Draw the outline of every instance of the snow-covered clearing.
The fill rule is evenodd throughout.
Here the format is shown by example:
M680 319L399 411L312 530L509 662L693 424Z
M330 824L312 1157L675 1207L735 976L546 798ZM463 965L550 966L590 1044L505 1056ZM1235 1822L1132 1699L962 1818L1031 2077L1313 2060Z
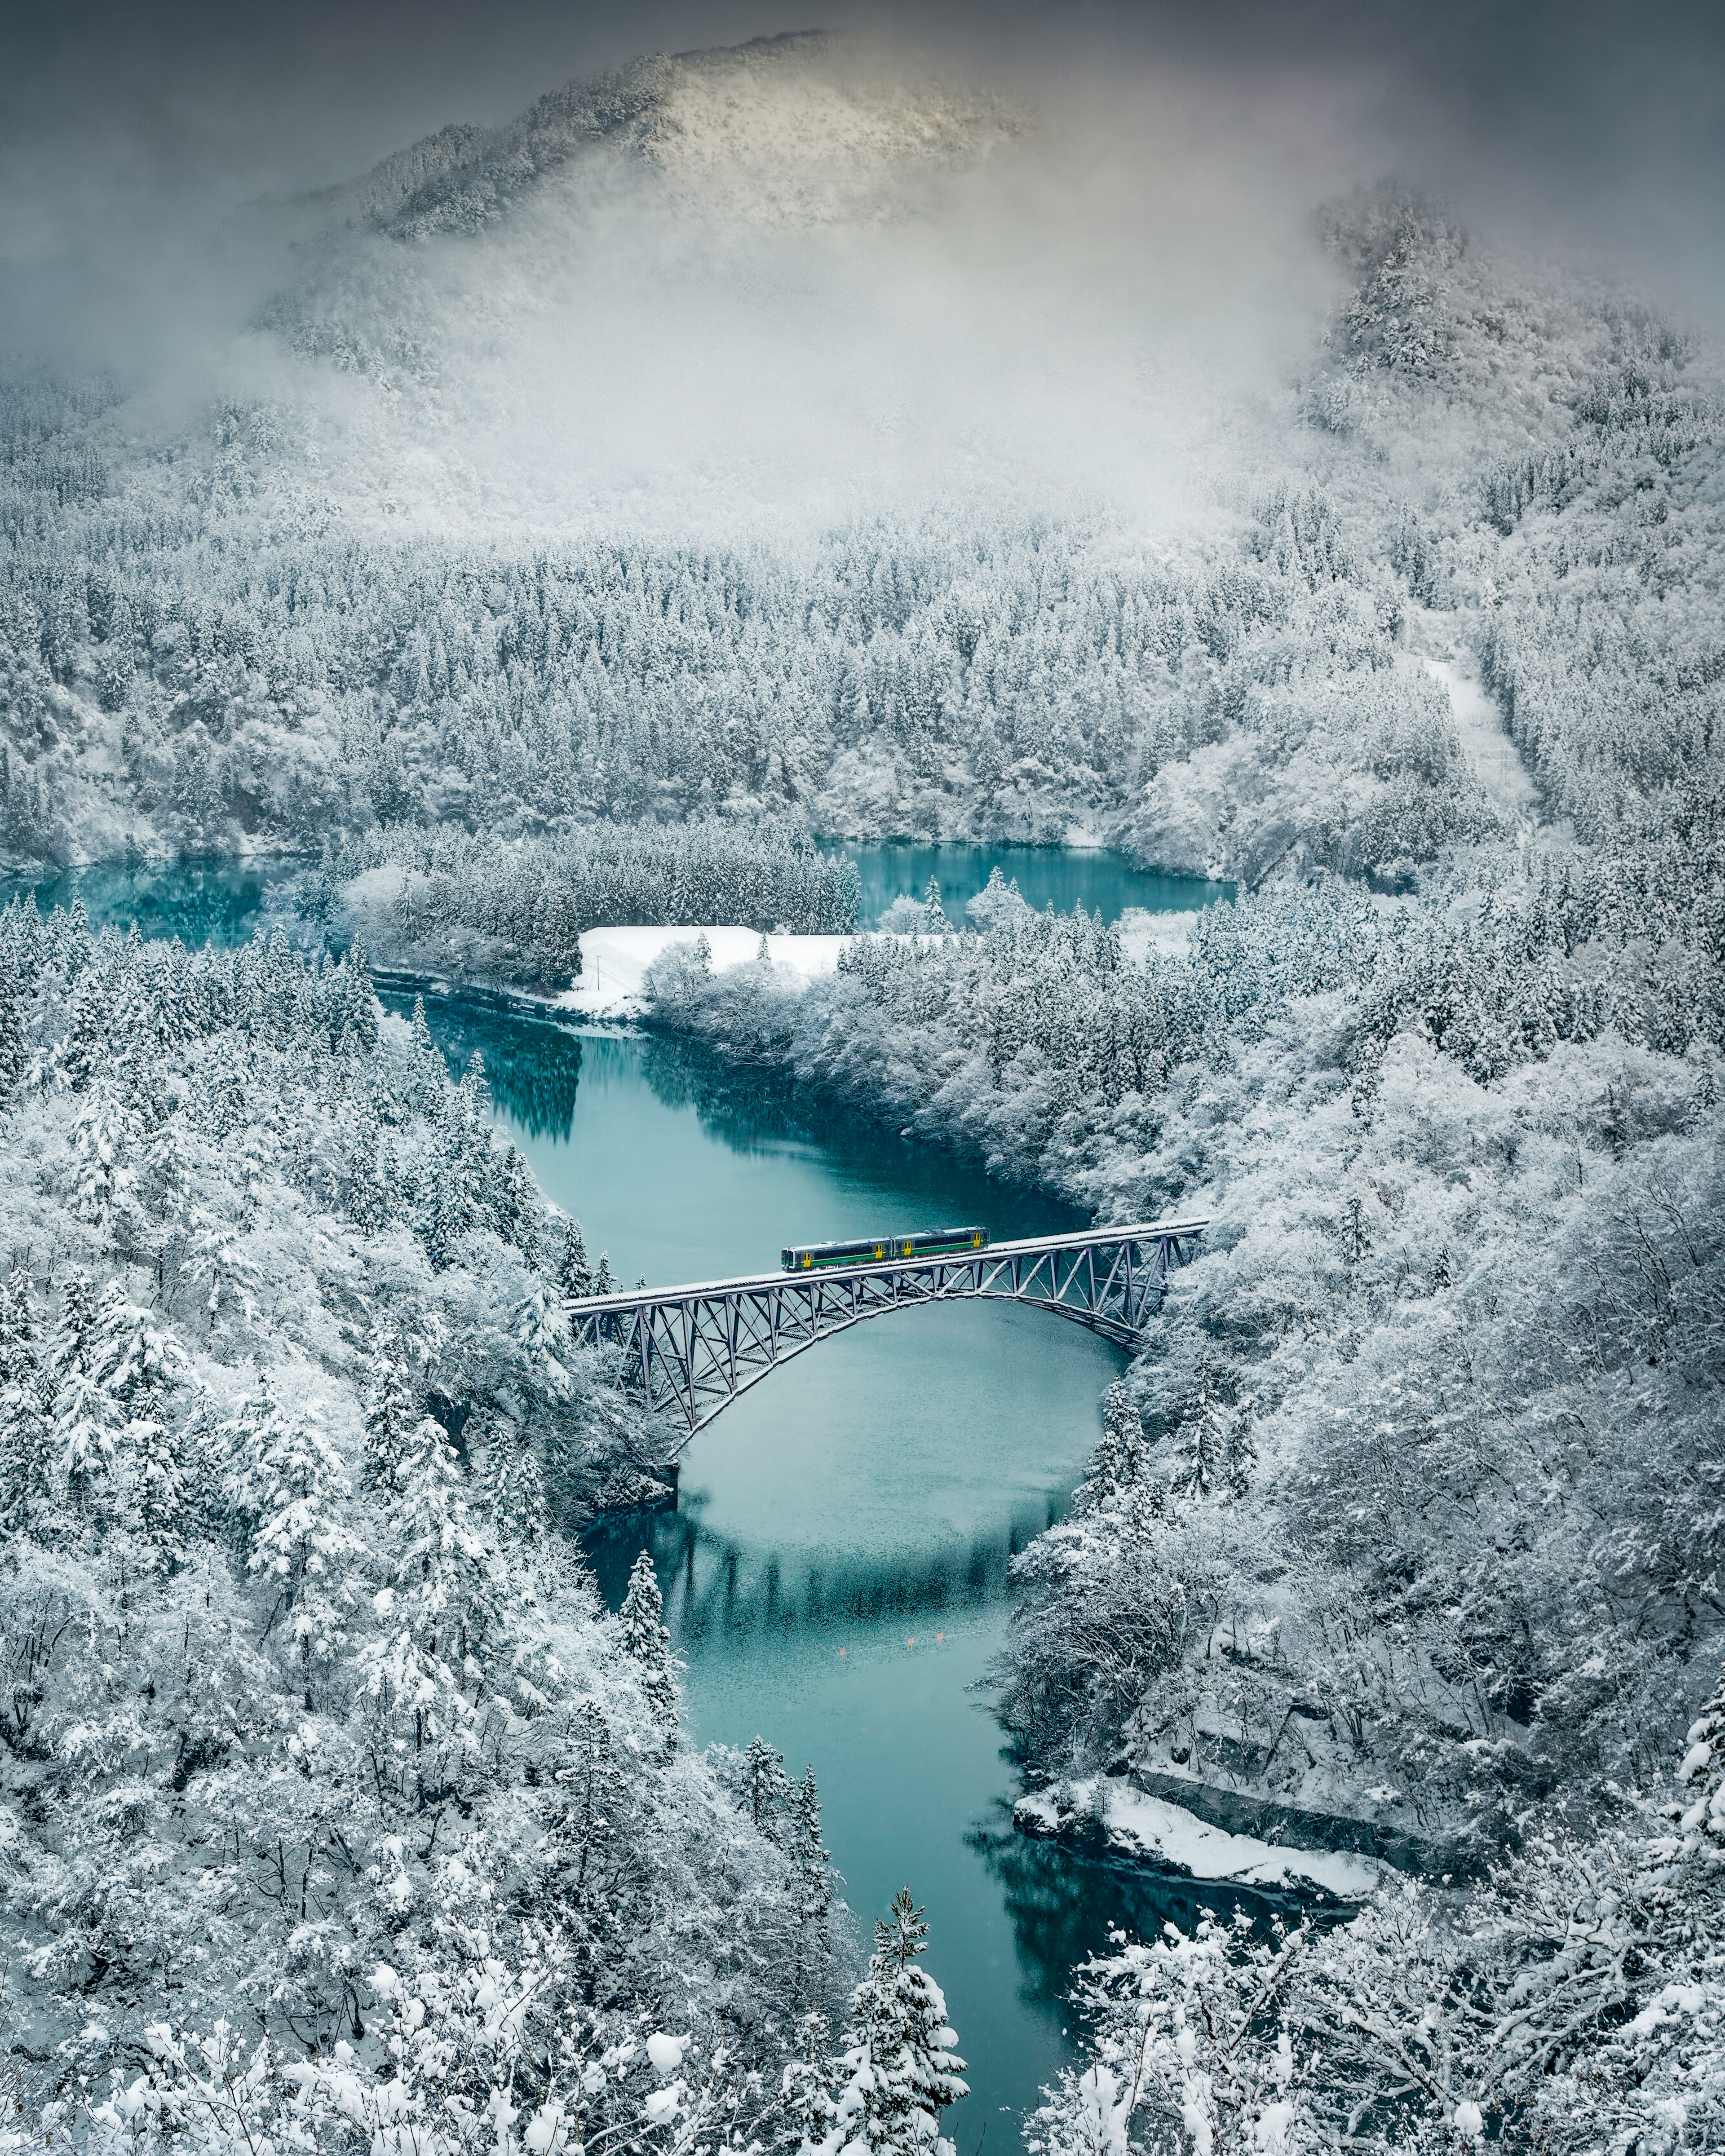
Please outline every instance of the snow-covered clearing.
M1123 1856L1154 1861L1200 1880L1231 1879L1245 1885L1281 1890L1317 1887L1344 1900L1361 1899L1370 1894L1382 1876L1382 1866L1369 1858L1345 1852L1304 1851L1279 1846L1213 1826L1178 1806L1109 1779L1102 1784L1106 1807L1102 1815L1110 1844ZM1097 1786L1094 1779L1069 1783L1070 1802L1064 1806L1054 1789L1024 1796L1015 1805L1015 1820L1034 1831L1053 1832L1091 1812Z
M704 935L716 973L757 958L763 939L757 930L737 926L694 927L659 925L598 928L585 932L579 938L581 973L572 985L557 999L558 1008L594 1018L617 1019L639 1015L645 1009L644 976L660 955L675 943L693 945ZM808 979L835 972L839 955L853 939L839 934L773 934L764 939L773 963Z
M1156 914L1141 907L1126 908L1117 924L1123 954L1134 963L1142 963L1153 949L1171 956L1183 957L1189 952L1192 927L1200 916L1195 911L1173 911Z
M1453 719L1464 750L1493 805L1512 826L1518 829L1531 825L1538 818L1539 801L1537 788L1517 747L1506 731L1499 709L1477 681L1464 673L1455 661L1423 656L1420 664L1443 686L1450 700Z

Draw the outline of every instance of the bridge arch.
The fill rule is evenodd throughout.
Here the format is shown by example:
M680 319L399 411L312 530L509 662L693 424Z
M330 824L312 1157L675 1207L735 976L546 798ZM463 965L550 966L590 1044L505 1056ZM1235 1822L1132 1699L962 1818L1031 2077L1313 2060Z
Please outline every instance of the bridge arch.
M564 1306L578 1343L619 1351L622 1383L646 1408L682 1422L685 1444L733 1401L788 1360L860 1322L926 1304L979 1299L1018 1302L1082 1325L1129 1351L1139 1347L1162 1302L1169 1271L1187 1261L1208 1222L1186 1219L993 1244L985 1250L947 1256L865 1261L816 1274L786 1272L572 1300Z

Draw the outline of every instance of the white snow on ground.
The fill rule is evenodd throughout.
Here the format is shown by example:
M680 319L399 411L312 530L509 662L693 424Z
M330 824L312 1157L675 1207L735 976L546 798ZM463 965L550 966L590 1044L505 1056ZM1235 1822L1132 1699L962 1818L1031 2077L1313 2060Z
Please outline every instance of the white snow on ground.
M1184 956L1189 950L1191 932L1199 917L1197 911L1188 911L1159 913L1137 907L1125 909L1117 923L1122 952L1128 959L1141 963L1153 948L1173 956Z
M1513 828L1528 827L1538 819L1539 804L1537 789L1517 747L1506 731L1501 712L1477 681L1467 676L1455 662L1422 655L1420 665L1446 690L1453 718L1465 750L1492 804Z
M1210 1825L1188 1810L1110 1779L1105 1782L1106 1825L1110 1841L1122 1855L1154 1861L1199 1879L1231 1879L1245 1885L1293 1891L1315 1885L1343 1899L1360 1899L1372 1892L1382 1876L1382 1866L1370 1858L1345 1852L1304 1851L1276 1845ZM1094 1780L1070 1783L1070 1806L1063 1809L1053 1790L1019 1799L1014 1811L1050 1830L1087 1811L1094 1800Z
M589 1017L618 1020L639 1015L645 1009L644 975L660 954L675 942L693 945L703 934L706 938L715 973L757 959L762 939L759 931L742 927L648 926L598 928L586 932L578 938L583 966L579 978L557 999L557 1008ZM852 940L849 936L775 934L768 937L768 953L775 966L788 968L805 981L835 971L839 954Z

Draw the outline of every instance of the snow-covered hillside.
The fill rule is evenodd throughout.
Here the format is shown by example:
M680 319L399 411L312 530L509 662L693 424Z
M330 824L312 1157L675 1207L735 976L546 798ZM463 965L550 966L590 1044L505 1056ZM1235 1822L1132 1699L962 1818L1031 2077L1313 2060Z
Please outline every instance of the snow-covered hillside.
M17 863L145 848L305 846L425 821L511 836L611 819L784 816L829 832L1053 839L1078 824L1166 866L1256 880L1327 864L1403 887L1422 863L1545 814L1589 834L1660 796L1666 747L1692 773L1717 752L1709 644L1721 444L1708 357L1595 280L1508 260L1394 189L1343 200L1286 235L1306 301L1333 299L1327 328L1289 302L1280 355L1248 382L1171 362L1158 342L1163 232L1144 240L1142 282L1091 274L1080 240L1096 206L1049 177L1077 152L998 97L824 38L798 38L639 65L552 95L502 129L449 128L321 203L293 284L203 366L202 406L33 375L6 388L0 483L0 848ZM1492 729L1507 726L1528 778L1511 803L1467 746ZM1022 208L1055 200L1060 246ZM1418 649L1468 694L1408 662Z
M830 34L814 30L757 38L735 49L644 59L597 81L569 83L495 131L453 126L395 155L332 198L333 208L403 239L483 228L552 178L567 188L594 184L590 162L603 159L647 164L686 211L721 220L819 223L886 209L889 191L906 172L970 164L1021 130L1025 120L1004 100L930 80L909 80Z

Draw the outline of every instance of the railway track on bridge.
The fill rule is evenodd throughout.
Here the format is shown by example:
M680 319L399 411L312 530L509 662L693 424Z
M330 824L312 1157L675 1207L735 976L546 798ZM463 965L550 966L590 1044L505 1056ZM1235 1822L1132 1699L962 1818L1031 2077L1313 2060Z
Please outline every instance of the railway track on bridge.
M688 1438L787 1360L856 1323L917 1306L975 1299L1017 1302L1081 1324L1129 1351L1139 1346L1162 1303L1169 1273L1189 1260L1209 1222L1192 1219L1088 1229L1071 1234L1002 1242L958 1254L865 1260L815 1272L776 1271L733 1279L572 1299L564 1306L578 1343L617 1353L621 1383L651 1410L681 1419Z

